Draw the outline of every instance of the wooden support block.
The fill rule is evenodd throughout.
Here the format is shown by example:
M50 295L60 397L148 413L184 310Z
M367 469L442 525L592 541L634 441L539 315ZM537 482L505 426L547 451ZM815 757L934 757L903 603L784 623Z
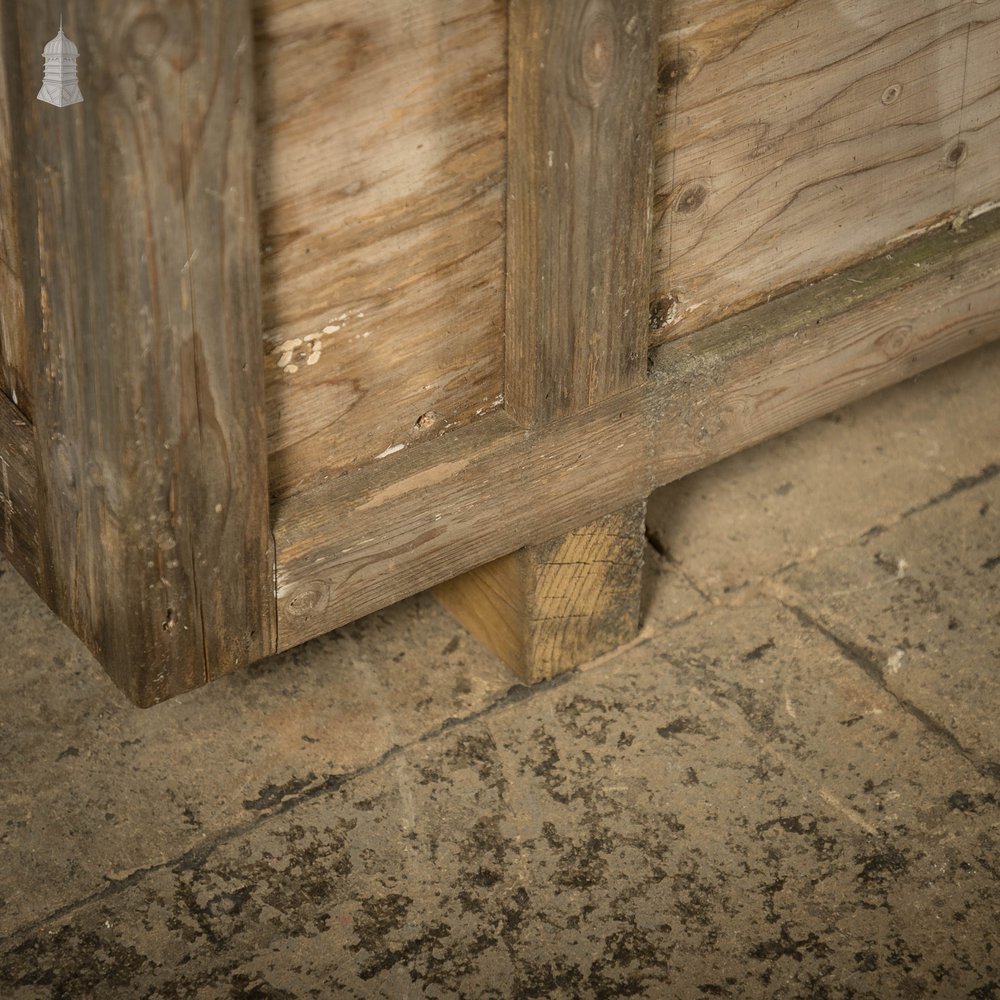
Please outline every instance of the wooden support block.
M544 680L608 652L631 640L639 629L640 590L644 537L645 503L641 501L550 541L521 549L435 588L439 601L528 684Z

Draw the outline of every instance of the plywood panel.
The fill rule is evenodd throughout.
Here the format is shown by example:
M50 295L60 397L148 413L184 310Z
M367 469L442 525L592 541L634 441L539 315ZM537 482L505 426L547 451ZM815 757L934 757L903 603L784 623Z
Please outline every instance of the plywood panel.
M506 5L488 0L256 0L259 172L263 238L264 315L271 488L277 497L295 492L342 469L472 420L502 404L506 75Z
M787 289L880 251L895 240L918 232L960 208L1000 198L1000 50L997 46L1000 0L912 0L906 3L838 0L664 0L660 52L660 103L657 135L658 166L651 324L654 342L676 338Z

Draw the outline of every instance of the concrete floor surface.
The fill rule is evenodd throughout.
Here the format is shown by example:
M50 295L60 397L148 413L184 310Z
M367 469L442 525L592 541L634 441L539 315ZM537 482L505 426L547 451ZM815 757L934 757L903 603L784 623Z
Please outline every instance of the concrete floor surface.
M1000 727L1000 345L972 354L656 492L649 502L645 627L639 640L616 654L529 691L424 595L144 713L128 706L76 641L4 563L0 575L0 998L509 998L562 997L1000 998Z

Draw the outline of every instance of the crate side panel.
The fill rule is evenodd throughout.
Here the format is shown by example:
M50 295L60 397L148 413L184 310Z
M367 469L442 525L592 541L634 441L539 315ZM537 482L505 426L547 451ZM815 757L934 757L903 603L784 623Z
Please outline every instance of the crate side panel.
M722 5L710 0L672 0L662 6L657 135L657 177L651 322L654 343L673 339L878 252L961 211L1000 198L1000 156L996 156L1000 110L1000 64L996 49L1000 2L969 3L965 0L917 0L904 4L873 4L865 0L742 0Z
M339 471L465 423L502 405L507 10L492 0L406 0L340 0L334 13L328 0L255 0L258 101L258 186L262 217L264 319L271 490L276 497L292 494Z

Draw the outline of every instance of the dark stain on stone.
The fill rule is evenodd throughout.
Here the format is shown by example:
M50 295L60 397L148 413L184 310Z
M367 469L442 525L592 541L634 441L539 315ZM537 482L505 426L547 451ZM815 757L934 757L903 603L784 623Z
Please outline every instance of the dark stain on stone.
M863 715L856 715L844 720L840 720L839 725L846 727L850 727L861 721L865 718Z
M957 790L949 796L948 803L951 810L963 812L976 812L976 804L973 798L963 791Z
M274 986L258 977L253 977L242 974L235 974L232 978L232 983L230 995L231 1000L298 1000L297 995Z
M860 972L871 972L877 970L879 963L878 957L872 950L862 950L855 953L853 957L856 963L856 970Z
M756 828L758 834L766 832L776 827L790 834L803 837L807 839L818 856L829 855L837 843L836 839L822 834L819 830L816 818L810 815L804 814L777 818L760 823Z
M442 655L448 655L454 652L459 648L460 642L460 636L456 633L442 650Z
M882 525L876 525L869 529L861 536L860 542L863 546L874 538L884 534L888 529Z
M973 989L968 995L971 1000L1000 1000L1000 980L993 979L979 987Z
M874 563L881 569L889 575L894 577L898 575L899 571L899 564L897 560L891 556L888 556L879 551L874 554L873 559Z
M100 989L105 996L109 987L121 989L129 986L138 975L155 971L153 963L131 946L121 944L114 935L79 930L71 925L66 924L42 938L31 938L3 956L5 964L12 958L23 959L28 971L14 980L3 979L16 988L37 986L48 988L48 996L55 998L80 998L96 996L95 990ZM0 974L6 971L0 965Z
M78 748L74 746L69 746L60 753L57 757L57 761L60 761L65 758L72 757L80 757L80 752Z
M303 735L302 738L303 742L314 744L320 742L319 738L314 738L307 735Z
M471 876L472 883L480 887L489 888L499 883L503 877L500 873L493 869L481 868Z
M861 869L856 877L860 881L867 884L883 884L887 881L894 880L907 872L910 863L905 852L891 845L888 845L867 855L857 855L854 859L855 863L861 865Z
M256 799L244 800L243 805L244 809L257 811L271 808L279 804L288 797L298 794L317 781L317 777L314 773L310 772L303 778L294 777L280 786L270 782L261 788Z
M720 693L735 704L743 714L750 727L757 733L765 735L769 739L785 742L785 736L774 722L775 708L772 692L758 690L738 684L734 684L726 691Z
M129 740L124 740L119 743L120 748L126 748L132 746L139 745L143 743L143 739L141 738L137 738Z
M981 568L985 570L991 570L1000 565L1000 554L984 561Z
M774 492L779 496L786 496L793 488L793 483L789 482L784 482L777 487Z
M602 1000L647 995L650 986L663 981L663 974L668 968L671 949L661 936L644 928L636 927L634 921L629 926L612 932L604 939L602 953L591 965L588 976L589 995ZM662 970L658 976L655 970Z
M397 893L391 893L384 896L365 899L361 901L358 911L354 914L353 925L358 941L351 949L355 951L363 950L372 955L377 955L385 946L390 935L403 927L413 902L413 898Z
M745 654L742 658L743 662L749 662L762 659L765 653L775 648L775 643L773 638L769 638L766 642L756 647Z
M666 739L679 734L685 734L704 735L704 729L698 720L687 717L680 717L662 727L657 728L657 734Z
M978 474L960 478L954 482L949 489L904 512L903 517L908 517L937 505L993 479L1000 474L1000 464L990 464L982 469Z
M822 942L817 934L811 932L803 938L795 939L790 936L787 926L782 925L780 937L761 942L749 951L750 957L760 961L773 962L783 957L789 957L798 962L802 962L807 953L820 956L828 954L829 950Z
M223 916L232 917L241 913L247 901L252 895L254 890L253 886L246 886L236 890L221 892L212 897L205 905L205 911L211 918L218 918Z

